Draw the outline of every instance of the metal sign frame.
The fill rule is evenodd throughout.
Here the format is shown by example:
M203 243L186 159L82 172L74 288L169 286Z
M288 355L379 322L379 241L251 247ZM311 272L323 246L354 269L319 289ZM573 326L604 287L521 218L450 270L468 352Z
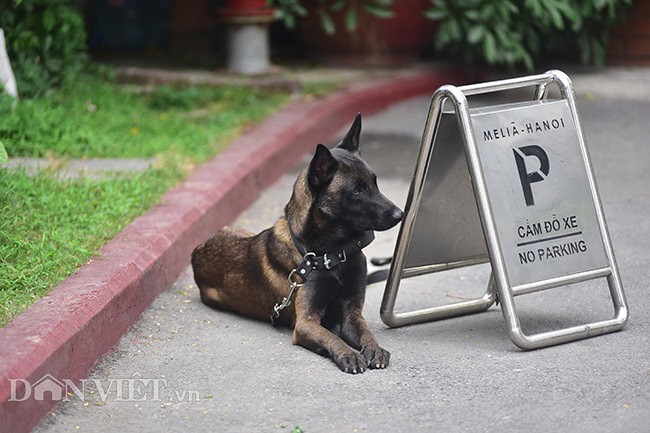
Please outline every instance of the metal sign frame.
M458 87L447 85L440 87L433 95L419 153L418 160L405 209L405 217L402 223L390 268L380 312L381 320L389 326L395 327L469 314L487 310L498 298L509 329L509 335L514 344L523 349L533 349L572 341L620 330L625 326L628 318L628 308L589 157L577 107L572 82L566 74L558 70L552 70L543 74ZM566 100L575 125L580 151L585 168L605 257L606 266L516 286L511 285L498 235L494 212L490 205L488 188L472 123L467 96L517 89L524 87L535 86L533 100L545 100L548 84L558 85L562 99ZM443 104L448 100L452 103L461 137L488 253L487 258L473 257L448 263L436 264L409 269L405 268L407 255L425 184L442 115ZM597 278L606 278L614 308L614 317L603 321L530 335L526 335L522 330L514 301L514 296L590 280ZM408 312L396 313L394 309L401 279L436 272L489 262L492 270L486 293L480 298Z

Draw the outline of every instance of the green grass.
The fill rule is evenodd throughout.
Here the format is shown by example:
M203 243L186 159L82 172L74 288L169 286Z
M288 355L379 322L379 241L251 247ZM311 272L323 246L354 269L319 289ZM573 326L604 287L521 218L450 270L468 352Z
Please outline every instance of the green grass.
M61 181L48 172L44 171L31 178L22 171L13 173L6 170L0 171L0 283L0 325L3 325L49 291L91 257L93 253L131 221L155 203L164 192L172 186L180 176L178 171L172 174L159 170L150 169L140 174L112 175L102 179L77 178L73 180Z
M72 86L48 93L37 99L19 101L13 111L7 98L0 98L0 139L10 156L67 158L124 157L158 157L158 163L143 173L110 174L99 179L60 180L53 171L42 171L33 176L0 168L0 327L5 324L69 276L124 227L158 201L162 194L188 174L195 165L209 159L239 135L245 126L262 120L289 101L289 94L242 87L160 87L150 94L137 93L133 87L117 85L92 76L84 76Z
M261 120L288 101L288 94L279 92L271 93L258 89L241 87L190 87L184 88L160 87L149 96L137 93L127 86L120 87L93 77L82 77L74 85L35 100L21 101L13 112L6 101L0 107L0 138L10 156L44 157L49 154L61 157L79 158L88 157L153 157L170 150L201 162L212 156L228 142L237 136L242 126Z

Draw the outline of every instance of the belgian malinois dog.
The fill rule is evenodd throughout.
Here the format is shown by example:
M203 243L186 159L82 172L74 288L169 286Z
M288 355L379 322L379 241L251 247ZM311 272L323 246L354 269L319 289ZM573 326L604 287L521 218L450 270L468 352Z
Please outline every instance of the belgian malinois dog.
M329 357L346 373L362 373L367 368L386 368L391 354L379 345L361 314L365 296L367 271L366 258L361 249L374 239L373 231L383 231L395 226L403 217L403 212L378 190L375 172L360 158L359 145L362 116L358 114L345 138L332 150L319 143L309 166L299 174L283 217L272 227L256 235L242 228L224 227L192 252L192 263L195 280L200 290L202 302L213 308L235 311L244 315L294 327L292 342Z

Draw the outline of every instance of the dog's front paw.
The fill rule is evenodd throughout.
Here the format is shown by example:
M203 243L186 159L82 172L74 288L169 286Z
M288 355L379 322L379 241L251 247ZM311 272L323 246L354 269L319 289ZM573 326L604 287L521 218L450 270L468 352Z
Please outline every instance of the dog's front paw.
M364 347L361 352L362 353L369 368L374 369L386 368L388 366L390 358L390 353L384 349L379 346L372 347Z
M339 367L343 371L347 373L355 374L364 372L366 368L366 361L363 355L357 352L351 351L334 357L334 361Z

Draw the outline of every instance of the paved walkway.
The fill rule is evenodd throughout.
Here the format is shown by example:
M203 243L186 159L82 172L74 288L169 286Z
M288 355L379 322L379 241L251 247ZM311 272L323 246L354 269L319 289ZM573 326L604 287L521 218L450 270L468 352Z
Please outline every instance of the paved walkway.
M650 338L650 295L647 288L650 277L650 215L649 174L650 98L638 97L647 84L648 71L641 71L646 84L620 76L591 84L573 76L579 96L579 106L615 251L631 311L630 322L622 332L530 352L519 351L508 339L505 323L498 307L477 315L396 329L385 327L378 315L384 285L379 283L369 287L364 313L379 342L392 353L389 369L356 375L343 374L331 361L291 344L291 331L235 315L212 310L201 304L189 267L173 286L160 295L109 355L104 356L87 379L83 401L77 396L62 404L35 429L39 432L74 431L220 431L290 432L296 425L307 432L497 431L502 432L645 432L650 421ZM363 120L362 154L378 174L380 188L400 205L404 203L428 106L428 97L415 98ZM604 283L597 281L572 287L550 290L516 298L525 331L534 332L612 317L612 306ZM407 310L481 295L490 269L479 266L404 281L396 308ZM236 224L257 231L274 223L287 200L298 169L306 164L306 158L300 167L283 177L240 217ZM397 230L381 233L366 251L369 257L391 255Z
M8 163L0 166L6 166L12 169L24 168L27 174L32 175L36 173L40 170L49 169L53 170L62 179L78 177L88 177L95 178L103 176L104 173L112 171L127 172L125 171L138 172L145 171L148 167L155 163L156 158L135 158L131 159L117 158L70 159L65 160L42 158L31 158L17 157L10 159Z

